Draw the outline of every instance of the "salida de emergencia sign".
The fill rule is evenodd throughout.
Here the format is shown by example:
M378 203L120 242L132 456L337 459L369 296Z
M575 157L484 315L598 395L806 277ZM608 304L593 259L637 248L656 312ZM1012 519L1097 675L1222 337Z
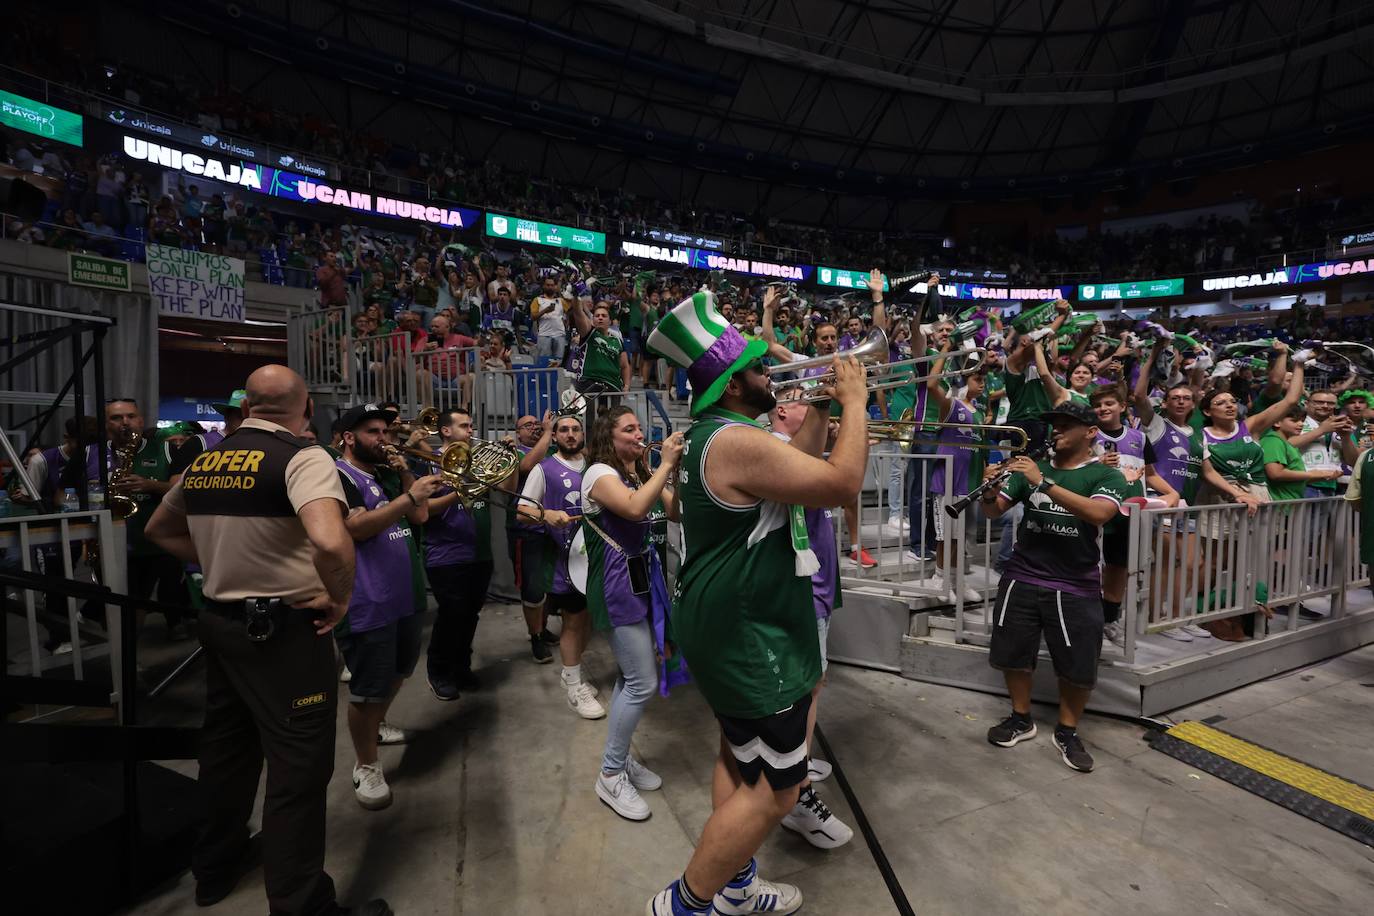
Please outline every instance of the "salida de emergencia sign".
M242 323L244 319L245 264L243 260L220 255L152 244L147 246L148 280L152 299L161 315Z

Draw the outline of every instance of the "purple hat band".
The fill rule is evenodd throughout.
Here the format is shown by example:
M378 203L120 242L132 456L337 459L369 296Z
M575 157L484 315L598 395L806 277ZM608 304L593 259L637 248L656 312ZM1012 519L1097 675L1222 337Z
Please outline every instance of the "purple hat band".
M703 391L725 372L745 350L748 343L733 325L729 325L705 353L691 364L687 371L689 381L694 391Z

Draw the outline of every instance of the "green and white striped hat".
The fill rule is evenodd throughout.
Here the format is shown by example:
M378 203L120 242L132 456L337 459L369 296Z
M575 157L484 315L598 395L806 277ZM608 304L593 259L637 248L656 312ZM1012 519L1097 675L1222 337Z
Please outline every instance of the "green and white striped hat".
M682 301L661 319L647 341L648 347L664 358L686 369L693 392L691 415L696 416L717 401L732 376L751 362L762 357L767 351L767 342L760 340L748 341L716 311L713 293L701 291Z

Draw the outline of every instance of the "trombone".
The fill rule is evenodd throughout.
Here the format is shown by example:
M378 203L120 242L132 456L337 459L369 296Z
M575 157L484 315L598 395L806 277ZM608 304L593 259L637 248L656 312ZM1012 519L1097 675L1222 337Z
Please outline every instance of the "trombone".
M984 362L988 352L986 348L975 348L888 362L889 346L886 334L879 328L874 328L863 342L850 350L776 365L770 368L770 374L789 374L825 367L827 371L811 376L797 376L771 382L771 393L780 399L791 392L801 391L800 401L811 402L827 399L818 389L834 384L835 374L830 368L836 356L856 358L865 368L865 388L870 392L895 389L928 381L932 378L959 378L972 373ZM942 360L951 361L957 357L965 359L962 367L922 375L906 374L911 370Z
M904 414L902 418L895 420L872 420L867 425L870 439L897 442L907 447L917 444L947 445L960 448L989 451L1005 449L1015 452L1024 451L1028 444L1028 436L1021 428L1007 425L917 421ZM967 430L981 437L975 441L951 441L939 439L937 435L922 436L917 433L944 430L955 429Z

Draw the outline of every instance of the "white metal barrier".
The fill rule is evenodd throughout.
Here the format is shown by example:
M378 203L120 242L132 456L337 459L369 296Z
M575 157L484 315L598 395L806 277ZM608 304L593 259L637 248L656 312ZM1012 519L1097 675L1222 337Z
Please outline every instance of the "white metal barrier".
M329 390L339 392L349 391L353 385L349 366L352 349L352 331L348 317L348 309L344 307L305 310L288 315L288 365L303 377L310 391Z
M118 593L128 593L124 525L113 523L109 511L87 511L56 514L0 517L0 547L7 567L53 579L54 583L91 577L89 558L97 554L101 583ZM104 629L95 621L80 618L81 601L42 589L8 586L10 593L17 593L24 621L24 645L12 647L6 672L39 678L69 669L74 680L89 680L88 661L109 656L111 668L111 698L118 703L123 659L109 647L120 645L121 627L126 623L118 605L104 605ZM43 643L70 643L71 653L53 654Z
M411 415L424 407L436 407L442 411L461 407L470 409L472 405L474 382L478 367L479 351L476 347L453 348L422 350L411 353L409 359L414 395L410 403Z
M836 542L840 557L842 587L876 590L909 599L914 607L945 607L952 618L956 641L978 641L986 631L986 601L996 592L999 549L1010 548L1015 531L1010 518L995 522L984 517L975 505L954 519L945 514L942 504L953 500L953 456L934 454L909 454L881 445L871 448L864 488L858 502L847 514L842 507L835 510ZM850 555L850 545L856 543L870 555L876 564L867 568ZM935 558L937 542L944 543L945 575L941 580ZM932 484L936 469L944 467L944 483L937 494ZM913 497L922 500L917 512L911 512ZM913 518L919 522L919 529L913 530L908 523Z
M479 369L474 381L473 408L474 428L482 438L497 439L505 435L514 435L519 416L529 415L542 419L545 410L558 410L561 405L560 399L565 385L562 371L557 368L543 368L524 367L507 370Z
M412 417L416 411L414 406L416 383L416 376L410 356L410 335L403 330L391 334L352 338L350 350L350 374L352 401L356 403L380 403L395 401Z
M1330 600L1329 620L1344 615L1346 591L1369 584L1369 572L1358 560L1358 522L1351 503L1338 496L1262 503L1253 517L1240 505L1215 505L1153 510L1132 509L1129 528L1128 575L1124 612L1126 662L1134 662L1137 639L1171 629L1254 614L1263 607L1280 615L1266 627L1254 627L1256 639L1279 629L1298 629L1301 601L1324 598Z

